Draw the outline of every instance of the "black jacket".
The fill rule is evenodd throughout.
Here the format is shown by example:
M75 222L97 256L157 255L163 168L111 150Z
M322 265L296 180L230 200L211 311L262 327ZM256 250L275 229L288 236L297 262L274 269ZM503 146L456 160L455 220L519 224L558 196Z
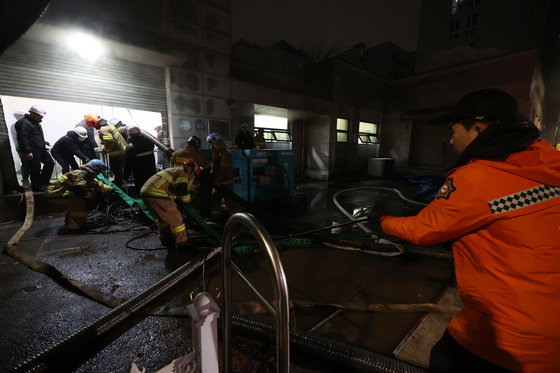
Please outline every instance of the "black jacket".
M36 122L31 119L27 113L25 117L19 120L15 123L15 127L17 135L17 139L20 153L24 154L33 153L40 153L45 151L45 143L43 131L40 122Z
M125 179L129 179L130 173L134 173L135 180L141 174L146 174L150 176L156 173L155 162L155 157L153 152L154 148L154 143L140 133L129 136L129 144L126 150L126 160L124 174Z
M242 149L253 149L254 147L254 142L252 134L248 131L244 132L245 131L241 131L236 137L235 142L237 146Z
M78 135L72 130L67 132L67 134L59 139L54 145L51 152L56 153L65 158L76 156L84 162L88 158L84 152L84 148L85 142L80 141Z

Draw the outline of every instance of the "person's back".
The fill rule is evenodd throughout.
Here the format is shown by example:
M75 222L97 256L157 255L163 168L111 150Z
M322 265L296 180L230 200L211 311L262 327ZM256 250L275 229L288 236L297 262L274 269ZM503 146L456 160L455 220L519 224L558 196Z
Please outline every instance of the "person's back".
M227 149L226 144L222 141L213 145L212 150L214 166L214 185L231 184L233 183L233 177L232 156Z
M255 135L254 140L254 144L256 149L265 149L267 148L266 144L266 140L264 136L264 131L261 127L261 129L259 129L257 134Z
M186 146L176 151L172 155L171 160L171 164L176 166L181 165L185 162L191 160L195 162L198 166L204 166L208 164L208 160L204 156L199 153L196 148L191 145L186 145Z
M154 148L153 142L143 135L137 126L131 126L128 128L129 142L126 152L126 159L124 171L124 179L127 180L131 173L134 175L134 179L136 192L139 192L144 183L153 175L157 172L155 161Z
M252 149L254 148L254 144L253 137L249 131L248 129L248 125L244 124L241 127L240 131L236 137L235 142L238 147L242 149Z
M54 145L51 150L51 153L54 159L60 164L63 173L68 172L70 168L77 169L78 165L74 157L75 156L79 158L82 162L86 162L89 159L84 152L84 145L87 138L87 130L81 127L76 127L74 130L68 131L66 135L62 136Z

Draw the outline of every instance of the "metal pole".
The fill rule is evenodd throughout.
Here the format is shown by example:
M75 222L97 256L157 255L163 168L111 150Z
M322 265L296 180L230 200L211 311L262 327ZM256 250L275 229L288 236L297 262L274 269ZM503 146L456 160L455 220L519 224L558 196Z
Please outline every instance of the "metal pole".
M287 282L278 252L269 234L259 221L253 215L246 213L236 213L230 217L224 228L223 239L223 266L224 312L224 371L227 373L231 372L231 324L232 320L231 293L231 275L232 261L231 256L232 236L238 226L242 225L248 228L253 236L257 239L259 248L267 254L274 277L274 290L277 308L274 314L276 325L276 344L277 372L289 372L290 358L289 333L289 299Z

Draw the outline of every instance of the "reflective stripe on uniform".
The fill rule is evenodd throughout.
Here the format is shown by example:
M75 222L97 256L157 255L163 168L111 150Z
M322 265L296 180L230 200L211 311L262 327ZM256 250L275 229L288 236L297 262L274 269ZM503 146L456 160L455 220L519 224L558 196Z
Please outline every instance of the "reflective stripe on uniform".
M176 227L172 227L171 230L172 233L176 235L176 234L185 230L186 230L186 228L184 224L181 225Z
M191 198L190 194L186 194L188 195L179 196L180 200L185 203L189 203L191 202Z
M550 186L552 185L541 184L541 185L502 197L488 202L488 205L493 215L495 215L515 210L546 201L553 198L560 197L560 187Z
M172 196L168 193L165 191L158 189L149 188L145 187L142 187L141 192L142 195L147 195L161 197L168 198L172 198Z

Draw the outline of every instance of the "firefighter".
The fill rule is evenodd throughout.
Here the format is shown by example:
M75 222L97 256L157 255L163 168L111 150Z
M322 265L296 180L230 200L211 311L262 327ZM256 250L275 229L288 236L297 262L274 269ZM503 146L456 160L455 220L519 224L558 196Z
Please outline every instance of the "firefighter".
M211 203L211 220L217 222L221 222L222 218L221 203L223 197L230 215L238 211L234 202L231 200L220 191L220 188L225 188L232 192L233 192L233 173L232 156L227 150L226 146L219 133L215 132L207 136L207 142L209 142L211 146L212 156L212 165L213 183Z
M141 189L140 196L148 208L157 217L159 232L159 236L161 243L169 249L176 248L187 248L187 232L182 215L176 203L190 203L191 201L189 190L194 181L196 165L192 162L186 162L182 165L177 167L171 167L157 173L148 179Z
M184 148L178 150L173 153L171 157L171 165L174 166L181 165L185 162L189 161L193 161L202 169L209 167L209 161L202 155L197 151L201 145L201 141L199 137L195 136L191 136L187 141Z
M117 128L98 116L92 115L87 115L85 121L88 127L93 127L98 130L101 143L101 152L106 153L109 157L109 165L114 177L113 183L120 188L123 187L124 182L123 175L124 157L127 144L125 140L119 132Z
M259 128L254 138L254 144L256 149L266 149L266 141L264 135L264 130L263 128Z
M98 192L105 194L113 190L112 188L96 179L96 175L103 171L106 167L104 163L98 159L93 159L82 165L76 170L69 171L63 175L57 180L48 186L46 197L51 199L51 201L67 206L65 222L65 227L58 234L79 232L85 230L85 223L88 213L87 209L88 201L97 199Z
M135 192L139 194L141 188L148 179L157 172L156 168L153 142L148 138L143 135L139 127L135 125L131 125L128 129L129 143L126 150L126 159L124 173L124 180L128 180L131 173L133 174L135 186Z
M121 121L120 119L113 117L107 122L111 125L115 126L115 127L124 139L127 143L129 139L128 132L128 126Z
M191 202L203 217L210 217L210 196L212 184L210 178L210 161L197 152L201 145L201 141L199 137L195 136L191 136L187 141L184 147L174 152L171 157L171 165L174 166L183 164L185 162L191 161L195 162L200 172L200 174L195 180L192 186L191 197Z

